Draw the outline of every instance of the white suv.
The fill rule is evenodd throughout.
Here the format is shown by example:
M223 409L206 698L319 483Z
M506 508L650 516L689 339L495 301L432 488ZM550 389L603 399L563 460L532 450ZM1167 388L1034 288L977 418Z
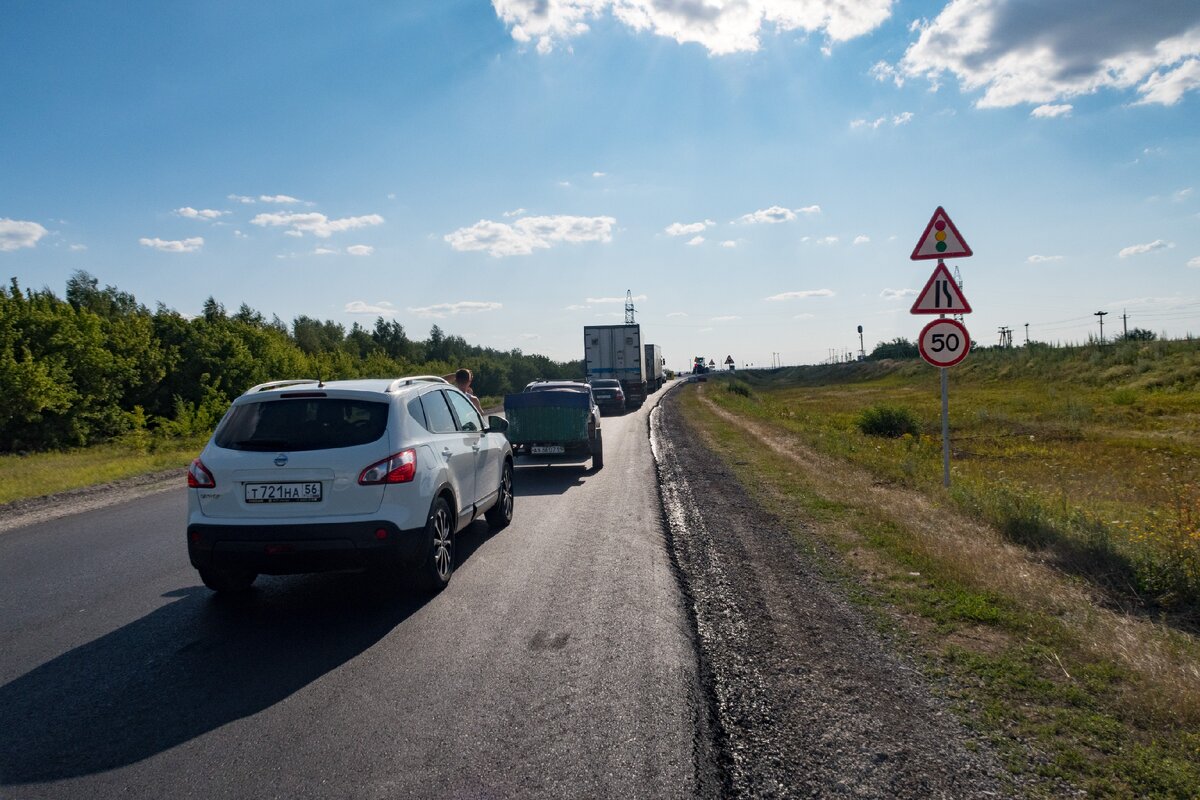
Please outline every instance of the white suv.
M273 575L392 566L413 569L420 584L435 591L447 585L454 569L454 535L483 515L494 529L508 526L513 514L512 451L505 434L507 423L499 416L484 421L468 397L439 377L419 376L392 380L280 381L255 386L234 401L201 454L189 467L188 551L206 586L220 594L247 591L259 573Z

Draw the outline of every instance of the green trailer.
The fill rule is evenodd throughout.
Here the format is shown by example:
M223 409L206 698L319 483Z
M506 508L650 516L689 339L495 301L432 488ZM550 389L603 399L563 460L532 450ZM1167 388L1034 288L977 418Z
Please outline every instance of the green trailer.
M539 458L556 457L580 458L590 456L593 469L603 467L603 445L598 413L587 384L556 383L548 383L544 385L532 384L523 393L506 395L504 399L504 410L508 425L507 435L515 453Z

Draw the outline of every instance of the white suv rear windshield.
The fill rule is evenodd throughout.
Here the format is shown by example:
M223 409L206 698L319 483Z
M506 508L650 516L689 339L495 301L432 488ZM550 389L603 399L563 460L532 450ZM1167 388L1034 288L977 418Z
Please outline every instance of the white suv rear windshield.
M343 398L310 398L266 400L236 405L215 433L214 442L218 447L235 450L288 452L339 448L363 445L379 439L386 429L389 405L385 403Z

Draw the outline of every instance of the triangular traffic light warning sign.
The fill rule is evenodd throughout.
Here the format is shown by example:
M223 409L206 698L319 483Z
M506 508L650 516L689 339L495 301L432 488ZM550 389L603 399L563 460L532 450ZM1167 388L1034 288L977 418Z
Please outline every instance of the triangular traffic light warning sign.
M945 265L939 263L924 288L919 294L910 311L913 314L960 314L971 313L972 310L961 290Z
M913 260L936 259L973 256L973 252L962 237L942 207L939 205L909 258Z

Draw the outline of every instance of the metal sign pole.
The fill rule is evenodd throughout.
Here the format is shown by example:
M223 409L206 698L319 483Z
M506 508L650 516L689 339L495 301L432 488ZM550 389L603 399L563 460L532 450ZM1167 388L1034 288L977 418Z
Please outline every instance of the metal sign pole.
M950 487L950 450L948 408L948 387L947 368L941 367L940 371L942 415L943 465L943 482L945 487Z

